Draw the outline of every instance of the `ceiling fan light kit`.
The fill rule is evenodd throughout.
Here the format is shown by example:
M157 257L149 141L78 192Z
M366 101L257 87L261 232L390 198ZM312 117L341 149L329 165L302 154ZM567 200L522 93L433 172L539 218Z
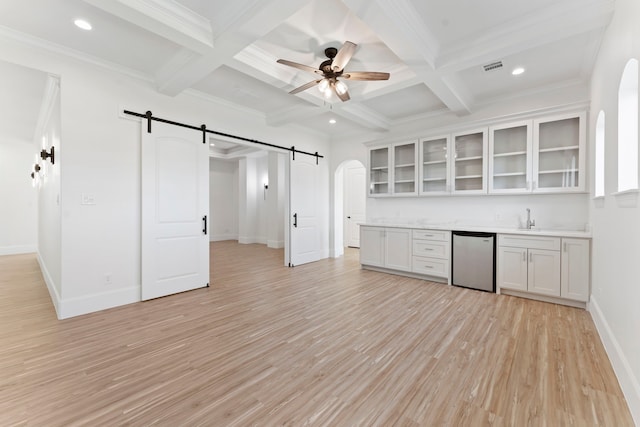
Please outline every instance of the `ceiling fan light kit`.
M365 81L388 80L390 76L390 73L378 72L354 72L344 73L344 69L352 57L358 45L347 40L339 50L333 47L326 48L324 52L328 59L322 62L317 69L306 65L278 58L277 62L279 63L323 76L322 79L315 80L296 88L289 92L291 94L296 94L316 85L325 98L328 99L334 94L342 101L344 102L350 99L347 85L339 78Z

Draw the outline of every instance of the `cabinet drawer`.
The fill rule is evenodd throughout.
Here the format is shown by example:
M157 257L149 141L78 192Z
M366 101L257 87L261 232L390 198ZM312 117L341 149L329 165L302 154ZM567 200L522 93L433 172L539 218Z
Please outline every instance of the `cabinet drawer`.
M449 242L451 234L450 231L438 230L418 230L414 229L412 235L413 239L425 240L444 241Z
M424 257L417 256L413 256L412 263L412 270L414 273L427 274L429 275L447 278L449 269L448 267L449 263L448 260Z
M498 245L501 246L515 247L536 249L553 250L559 251L561 246L561 239L557 237L551 237L520 235L510 235L500 234L498 237Z
M422 256L445 259L449 259L449 255L450 251L448 242L440 242L424 240L413 240L413 255L418 256Z

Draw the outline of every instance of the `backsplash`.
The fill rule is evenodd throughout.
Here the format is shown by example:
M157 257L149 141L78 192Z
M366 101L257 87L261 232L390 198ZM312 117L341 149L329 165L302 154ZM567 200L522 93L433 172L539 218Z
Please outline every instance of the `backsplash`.
M515 228L522 228L526 220L526 208L531 209L531 219L535 220L536 228L550 230L590 231L590 222L588 204L589 194L559 194L557 195L496 196L484 196L389 198L368 198L367 203L367 223L400 224L423 226L450 226L454 228L462 228L466 226L481 226Z

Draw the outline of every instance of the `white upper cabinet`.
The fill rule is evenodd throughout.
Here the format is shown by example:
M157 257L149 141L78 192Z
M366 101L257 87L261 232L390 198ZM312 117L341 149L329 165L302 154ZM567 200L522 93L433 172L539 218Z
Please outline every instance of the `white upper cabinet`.
M404 143L393 144L393 155L392 159L393 169L393 187L392 192L396 195L413 195L417 194L417 170L416 166L417 148L416 142Z
M369 195L373 197L382 196L419 196L457 194L523 194L585 191L586 113L578 112L501 124L448 135L426 138L419 141L390 144L369 148Z
M532 163L531 159L532 145L532 121L529 120L489 127L489 193L518 193L530 191L532 175Z
M449 179L450 175L449 160L449 146L450 136L444 136L424 139L420 141L419 154L419 193L422 195L440 195L450 193L450 183Z
M452 135L453 152L452 167L452 193L487 193L487 181L486 177L487 165L487 128L481 129Z
M533 152L533 192L568 192L585 190L585 143L586 117L585 113L561 115L542 119L533 120L534 143Z
M369 195L376 196L389 195L391 190L390 179L390 148L386 146L384 147L374 148L369 150Z

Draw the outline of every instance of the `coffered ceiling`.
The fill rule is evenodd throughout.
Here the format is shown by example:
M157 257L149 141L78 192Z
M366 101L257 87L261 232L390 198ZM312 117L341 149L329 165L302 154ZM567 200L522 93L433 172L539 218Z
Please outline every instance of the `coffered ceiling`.
M172 96L194 90L214 99L263 114L267 123L274 126L293 124L330 135L370 132L383 133L400 124L442 114L467 115L484 105L567 85L587 84L603 32L613 13L613 0L236 0L40 0L18 1L0 0L0 37L13 37L75 55L80 55L110 67L152 81L159 92ZM315 87L293 96L287 92L316 78L313 74L276 63L281 58L316 67L325 59L324 48L341 46L346 39L359 45L346 71L379 71L392 73L389 81L347 81L352 100L325 99ZM72 22L81 16L93 25L92 31L79 30ZM485 72L483 65L501 60L502 68ZM515 67L523 67L526 72L517 76L510 74Z

